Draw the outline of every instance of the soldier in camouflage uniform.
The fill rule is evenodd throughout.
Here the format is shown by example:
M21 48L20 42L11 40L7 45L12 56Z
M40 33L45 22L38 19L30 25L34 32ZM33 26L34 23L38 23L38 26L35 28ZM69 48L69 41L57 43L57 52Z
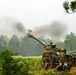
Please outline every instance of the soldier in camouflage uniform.
M44 67L47 71L48 68L52 68L52 50L50 46L49 45L47 46L46 47L42 56L43 65L41 66Z

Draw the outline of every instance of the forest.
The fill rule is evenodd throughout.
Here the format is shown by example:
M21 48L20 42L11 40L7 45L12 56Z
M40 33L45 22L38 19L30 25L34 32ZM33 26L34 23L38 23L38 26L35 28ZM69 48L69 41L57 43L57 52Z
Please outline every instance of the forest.
M14 52L16 52L20 54L18 55L27 56L38 56L42 55L42 54L44 50L44 46L34 39L32 38L27 37L29 36L20 37L20 38L16 36L18 35L14 35L10 38L7 36L1 35L0 38L0 50L7 50L5 49L12 50ZM76 47L76 35L72 32L66 36L64 40L65 41L60 41L56 42L56 46L57 48L66 49L68 51L75 51ZM38 37L38 39L46 44L53 42L52 41L52 40L48 38L46 39L42 36L40 37Z

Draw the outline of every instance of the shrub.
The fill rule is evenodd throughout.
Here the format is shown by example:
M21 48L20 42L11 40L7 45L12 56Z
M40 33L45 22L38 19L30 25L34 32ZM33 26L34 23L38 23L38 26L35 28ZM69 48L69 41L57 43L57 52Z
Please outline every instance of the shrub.
M1 51L0 52L0 57L1 59L0 60L2 64L2 74L5 75L28 75L29 70L29 66L27 62L25 61L22 60L24 59L13 59L13 57L11 57L15 54L11 51L9 50L3 50Z

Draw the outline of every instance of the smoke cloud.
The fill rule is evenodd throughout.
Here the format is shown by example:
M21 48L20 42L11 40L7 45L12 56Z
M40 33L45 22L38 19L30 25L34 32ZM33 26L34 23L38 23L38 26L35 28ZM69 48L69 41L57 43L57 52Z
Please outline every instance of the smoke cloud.
M22 23L19 22L15 24L14 27L16 29L20 32L23 33L25 33L25 28Z
M38 35L36 36L40 35L44 35L45 37L49 37L54 41L59 41L65 38L65 37L68 32L68 28L66 24L62 22L57 21L53 21L50 25L46 25L39 27L37 27L33 30L35 31L35 35Z
M23 24L19 21L14 18L10 17L4 17L0 18L0 35L6 35L11 36L15 34L18 36L24 36L26 34L26 30Z

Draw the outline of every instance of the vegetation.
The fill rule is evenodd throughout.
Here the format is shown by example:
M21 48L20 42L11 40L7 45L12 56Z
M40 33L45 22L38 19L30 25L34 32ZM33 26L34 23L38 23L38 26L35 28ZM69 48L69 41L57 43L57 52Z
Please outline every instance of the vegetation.
M0 51L0 65L1 63L0 67L1 69L0 73L3 73L1 74L0 75L58 75L58 73L55 68L55 70L45 71L44 68L43 70L41 66L42 62L41 57L35 58L37 57L33 57L29 58L31 57L19 58L21 57L17 58L13 56L14 54L12 51L8 50L3 50L5 51ZM62 75L68 75L68 73L62 71Z
M3 50L5 51L0 51L0 60L1 64L0 68L1 68L2 75L28 75L29 70L29 66L27 62L22 59L13 59L12 55L13 56L14 55L13 52L12 52L8 50Z
M63 6L67 13L72 13L76 12L76 0L74 0L70 2L66 1L63 3Z
M0 38L0 50L4 50L8 49L14 52L18 52L20 54L18 55L29 56L41 56L44 50L44 46L42 45L38 42L32 38L27 37L29 36L24 36L23 38L19 38L15 35L14 35L10 38L9 38L6 36L1 35ZM76 45L76 35L73 33L71 33L67 35L64 41L61 41L56 43L58 49L59 48L66 48L67 51L71 50L75 50L76 48L75 43ZM44 37L39 37L38 39L46 43L46 44L51 42L53 40L47 39L42 38Z

